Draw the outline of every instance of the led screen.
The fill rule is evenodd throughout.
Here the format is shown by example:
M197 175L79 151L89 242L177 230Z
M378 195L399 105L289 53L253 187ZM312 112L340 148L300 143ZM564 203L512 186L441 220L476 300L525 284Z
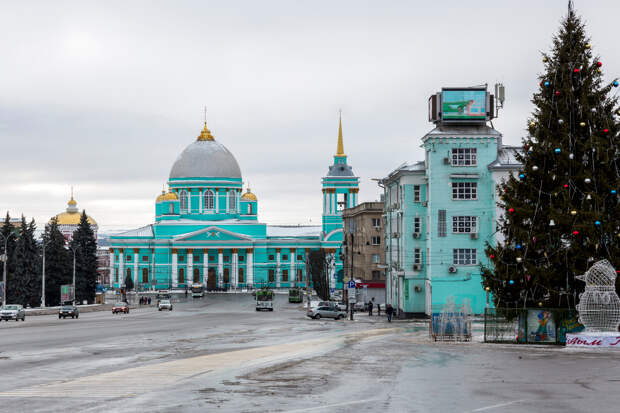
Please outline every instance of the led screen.
M477 90L465 89L463 90L442 90L442 116L443 120L486 120L486 90Z

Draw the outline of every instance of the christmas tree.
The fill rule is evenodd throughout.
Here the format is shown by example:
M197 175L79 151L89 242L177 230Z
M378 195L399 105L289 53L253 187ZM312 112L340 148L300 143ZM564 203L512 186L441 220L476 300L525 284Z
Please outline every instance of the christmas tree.
M552 51L543 55L544 71L539 77L540 85L532 100L535 108L528 125L528 137L523 140L523 152L516 157L523 165L522 171L499 185L500 204L506 211L505 217L498 221L498 230L506 239L496 245L487 244L488 265L483 265L483 287L492 293L496 307L574 307L584 286L575 276L582 274L597 260L607 259L620 270L620 210L618 202L619 167L618 162L619 145L618 102L615 93L618 82L605 83L602 77L603 60L593 56L591 45L583 23L569 2L568 13L554 39Z
M71 242L71 248L75 251L76 263L76 283L75 288L76 302L80 303L85 300L89 303L93 303L95 298L97 273L97 258L96 254L97 246L95 236L85 211L83 211L77 229L74 231Z
M34 236L36 228L34 220L27 224L25 217L22 215L21 225L14 252L13 257L15 269L7 279L7 302L27 306L36 307L40 305L41 289L41 275L40 256L38 250L38 246Z
M60 305L60 293L61 285L72 284L72 265L70 253L65 246L65 239L59 229L56 216L46 227L43 236L43 241L45 244L45 249L46 283L45 287L46 293L46 305L51 306Z

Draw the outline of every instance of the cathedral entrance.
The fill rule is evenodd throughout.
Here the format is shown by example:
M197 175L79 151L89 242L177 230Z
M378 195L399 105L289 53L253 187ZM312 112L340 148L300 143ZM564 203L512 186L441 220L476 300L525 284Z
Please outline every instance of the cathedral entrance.
M229 284L230 282L230 272L229 268L225 268L224 270L223 281L224 284Z
M211 291L215 290L217 287L216 272L215 268L211 267L209 267L208 272L207 284L207 288L210 292Z
M200 284L200 272L198 268L195 268L193 272L193 283L196 284Z

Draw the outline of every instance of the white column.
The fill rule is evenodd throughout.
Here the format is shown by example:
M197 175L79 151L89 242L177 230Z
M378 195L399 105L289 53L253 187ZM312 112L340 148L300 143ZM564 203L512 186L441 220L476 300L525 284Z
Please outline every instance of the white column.
M215 213L219 213L219 190L217 187L215 190L214 188L215 197L214 201L215 205L214 204L215 209Z
M280 248L276 249L276 288L280 288L281 282L281 270L280 263L281 259L280 252Z
M254 282L253 277L253 249L248 249L246 253L246 263L247 267L246 270L247 274L247 278L246 282L248 286L253 286Z
M240 213L240 191L236 191L236 212L239 213Z
M333 194L330 190L329 197L329 213L332 214L333 214Z
M289 283L290 281L292 287L296 287L296 275L295 268L296 256L295 249L290 249L290 259L291 259L290 263L289 278Z
M238 251L237 249L233 249L232 260L232 265L231 284L233 288L237 288L238 284Z
M199 213L201 213L201 215L204 211L204 203L203 205L204 197L204 191L201 187L199 190Z
M192 287L193 283L193 249L188 249L187 252L187 276L186 285L190 288Z
M208 259L208 249L203 249L203 287L206 288L208 279L208 264L209 266Z
M223 288L223 250L219 248L218 253L218 263L217 280L217 284L219 288Z
M114 253L114 248L110 248L109 259L110 259L109 264L110 271L109 275L110 279L110 284L114 287L115 281L114 277L115 273Z
M172 263L171 267L172 275L171 273L172 279L172 287L177 289L178 285L178 264L177 249L173 249L172 252Z
M138 279L139 263L139 248L138 250L137 248L133 250L134 252L133 274L134 289L138 286L139 277Z
M119 288L123 287L125 274L124 273L124 253L123 249L119 249L119 277L118 286Z

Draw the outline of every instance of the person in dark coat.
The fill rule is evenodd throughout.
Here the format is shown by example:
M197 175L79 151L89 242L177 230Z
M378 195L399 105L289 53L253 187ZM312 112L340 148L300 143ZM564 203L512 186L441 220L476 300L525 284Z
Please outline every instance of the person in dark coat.
M373 304L372 300L371 302L370 300L368 304L369 316L372 316Z
M392 317L393 313L393 306L392 308L391 304L387 304L386 309L386 311L388 322L391 322Z

